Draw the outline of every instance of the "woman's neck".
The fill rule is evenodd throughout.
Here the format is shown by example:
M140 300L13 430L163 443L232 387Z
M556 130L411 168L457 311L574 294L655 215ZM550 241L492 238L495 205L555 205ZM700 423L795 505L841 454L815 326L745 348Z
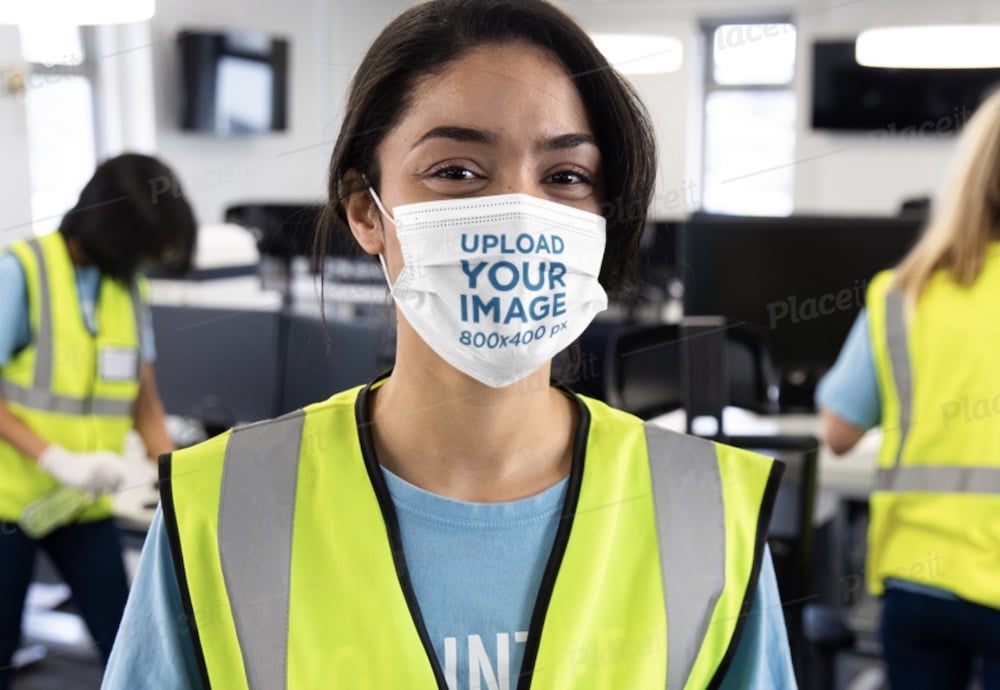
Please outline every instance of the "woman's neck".
M370 411L375 446L381 465L411 483L437 494L465 501L490 502L513 500L536 494L569 474L577 415L575 402L549 384L549 367L544 367L518 383L501 389L488 388L438 360L432 363L426 356L437 357L430 351L411 357L399 357L391 378L373 392ZM400 347L400 354L412 353L412 349Z

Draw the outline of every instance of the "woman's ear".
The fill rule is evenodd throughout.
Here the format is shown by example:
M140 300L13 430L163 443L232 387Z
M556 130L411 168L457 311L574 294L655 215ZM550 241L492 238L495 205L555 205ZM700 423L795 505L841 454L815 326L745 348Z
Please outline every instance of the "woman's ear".
M362 177L355 169L350 169L345 174L342 187L349 192L344 202L347 219L352 233L356 240L365 252L371 255L377 255L384 252L384 232L379 210L374 202Z

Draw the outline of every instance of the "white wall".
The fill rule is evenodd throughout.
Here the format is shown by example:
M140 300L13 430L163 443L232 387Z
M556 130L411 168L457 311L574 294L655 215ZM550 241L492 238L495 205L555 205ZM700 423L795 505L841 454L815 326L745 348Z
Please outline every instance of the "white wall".
M13 70L20 61L19 33L16 27L0 26L0 201L0 249L14 241L29 234L31 230L30 191L27 151L27 137L24 105L20 97L7 93L6 82L8 72Z

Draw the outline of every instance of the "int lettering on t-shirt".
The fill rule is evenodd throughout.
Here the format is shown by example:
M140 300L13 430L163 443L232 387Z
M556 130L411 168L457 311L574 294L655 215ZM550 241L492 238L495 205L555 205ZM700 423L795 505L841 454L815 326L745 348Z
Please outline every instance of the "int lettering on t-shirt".
M483 637L478 634L467 635L464 640L458 637L444 637L444 673L449 690L512 690L516 688L520 668L512 668L512 662L515 658L519 661L523 655L523 646L529 637L526 631L496 633L494 646L492 640L484 641Z

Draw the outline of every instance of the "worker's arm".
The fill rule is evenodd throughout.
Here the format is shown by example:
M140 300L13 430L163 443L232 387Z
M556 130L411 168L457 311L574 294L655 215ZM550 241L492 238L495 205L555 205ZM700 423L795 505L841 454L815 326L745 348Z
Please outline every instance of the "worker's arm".
M816 403L820 417L822 438L836 455L843 455L853 448L867 430L879 425L881 417L881 402L872 352L866 312L861 310L834 365L817 386Z
M30 342L30 337L27 294L24 273L19 260L12 254L1 254L0 259L0 330L0 368L9 365L15 354ZM0 439L35 461L48 444L11 412L0 394Z
M153 366L151 362L145 361L141 364L139 392L133 408L134 427L142 439L149 456L154 459L163 454L172 452L175 448L166 428L166 415L158 393Z
M4 399L0 395L0 439L11 445L21 453L36 461L48 445L48 442L39 436L11 412Z
M844 420L828 409L820 407L821 429L822 438L836 456L843 455L853 448L866 432L866 429L860 428Z

